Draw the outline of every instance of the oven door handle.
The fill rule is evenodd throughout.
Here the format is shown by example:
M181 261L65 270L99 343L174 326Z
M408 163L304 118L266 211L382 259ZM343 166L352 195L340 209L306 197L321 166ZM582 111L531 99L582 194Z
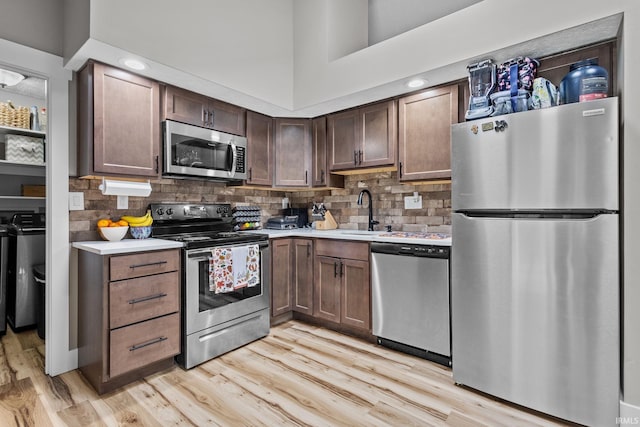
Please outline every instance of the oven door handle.
M212 250L216 247L229 247L238 246L238 247L256 244L258 244L260 252L268 246L268 241L261 241L259 242L250 242L243 244L236 244L228 245L224 244L214 245L204 250L200 250L186 251L186 258L190 260L203 261L209 259L212 255Z

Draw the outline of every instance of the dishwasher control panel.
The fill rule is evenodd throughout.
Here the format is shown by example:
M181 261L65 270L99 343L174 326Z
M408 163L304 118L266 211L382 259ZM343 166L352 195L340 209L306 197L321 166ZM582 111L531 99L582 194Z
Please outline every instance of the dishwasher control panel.
M376 242L371 244L371 249L372 253L382 253L394 255L398 255L424 257L448 259L450 258L450 252L451 248L449 246L431 245L402 244L398 243L380 243Z

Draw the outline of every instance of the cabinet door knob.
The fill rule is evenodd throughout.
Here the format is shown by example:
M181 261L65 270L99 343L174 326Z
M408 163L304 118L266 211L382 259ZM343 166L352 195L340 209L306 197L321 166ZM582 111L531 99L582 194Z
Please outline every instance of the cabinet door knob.
M357 150L354 150L354 165L357 165L358 163L358 155Z
M325 182L325 171L323 170L321 170L321 175L320 182L323 183Z
M208 119L209 111L207 109L203 109L203 126L207 126L209 118Z
M338 276L338 272L337 263L338 262L334 261L334 277L337 277Z
M311 254L311 243L307 243L307 258L309 258Z
M210 127L214 127L214 123L215 113L212 109L210 112L209 110L210 123Z
M308 171L305 171L305 179L304 181L306 185L308 182Z
M344 269L344 265L341 260L340 263L340 277L343 277Z
M359 150L359 165L361 165L363 160L363 151L361 150Z
M403 171L402 173L403 166L402 162L399 162L399 178L402 178Z

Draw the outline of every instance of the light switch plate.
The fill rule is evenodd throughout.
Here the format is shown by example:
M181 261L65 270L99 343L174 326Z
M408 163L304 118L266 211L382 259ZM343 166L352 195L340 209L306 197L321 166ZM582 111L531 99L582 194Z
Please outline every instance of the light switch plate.
M70 211L75 210L84 210L84 193L82 192L69 192L68 206Z
M422 209L422 196L418 195L420 196L405 196L404 199L404 205L405 209Z

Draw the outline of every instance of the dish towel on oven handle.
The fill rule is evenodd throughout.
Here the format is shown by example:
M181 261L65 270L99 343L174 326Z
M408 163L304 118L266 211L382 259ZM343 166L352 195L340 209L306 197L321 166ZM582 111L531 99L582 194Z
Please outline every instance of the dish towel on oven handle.
M233 277L234 281L233 285L235 290L245 287L253 287L260 283L260 267L259 248L257 244L238 247L233 247L232 250Z
M223 293L230 292L245 287L253 287L260 283L260 266L259 245L248 245L240 247L217 247L212 249L211 257L209 259L209 291L217 293Z

